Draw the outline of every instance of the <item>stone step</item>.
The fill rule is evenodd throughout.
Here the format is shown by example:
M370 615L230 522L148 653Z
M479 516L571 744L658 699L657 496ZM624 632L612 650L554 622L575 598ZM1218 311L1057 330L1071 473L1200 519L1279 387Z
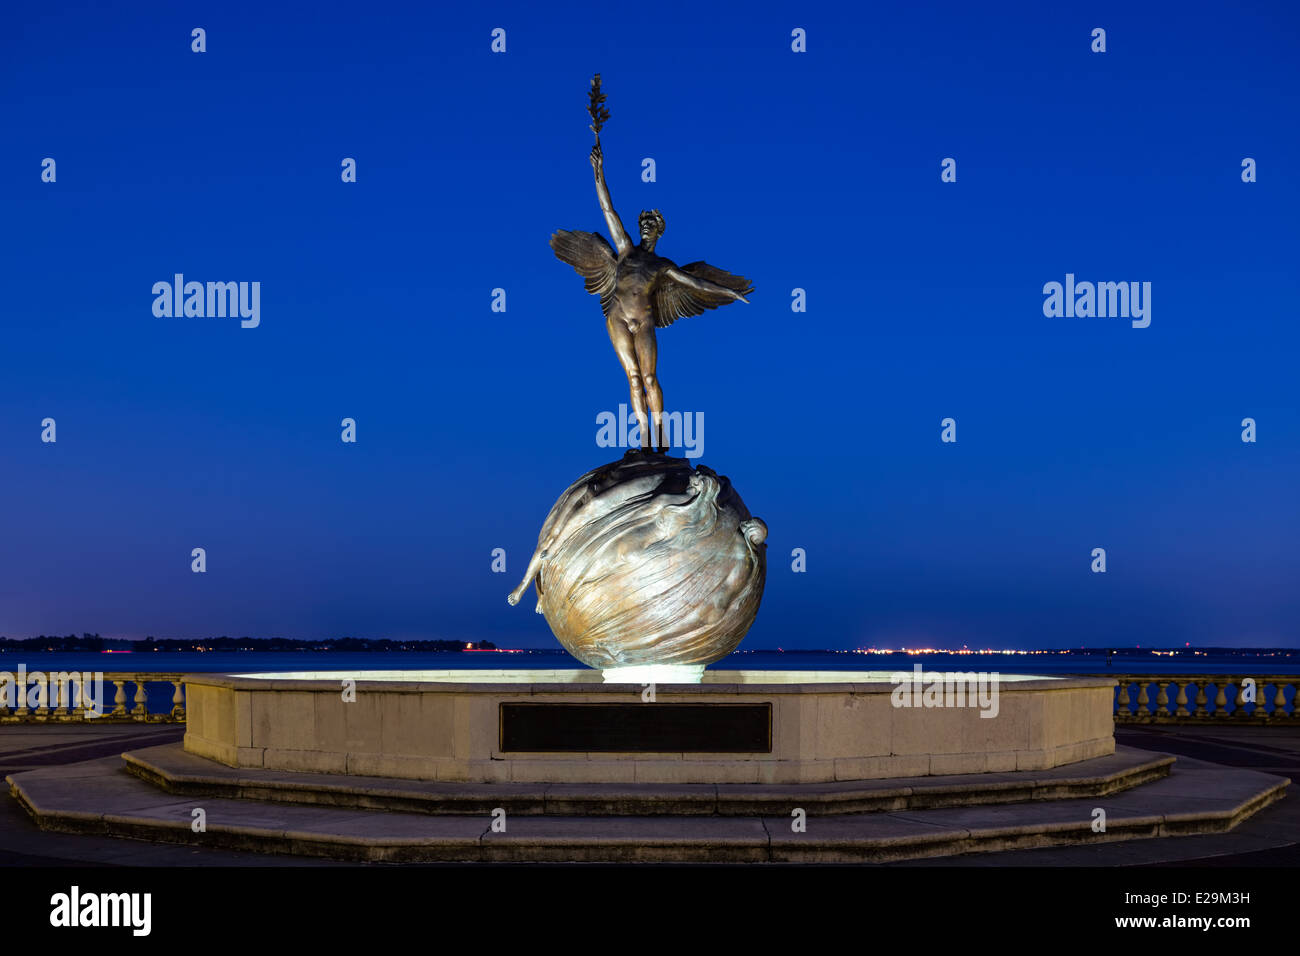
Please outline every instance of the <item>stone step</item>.
M438 782L362 776L233 768L188 753L177 743L123 753L128 771L172 794L191 796L216 796L279 802L445 814L485 814L500 806L510 814L577 816L612 815L781 815L796 805L821 814L869 812L1103 796L1167 775L1176 758L1121 746L1116 753L1049 770L806 784L503 784Z
M1224 832L1284 794L1288 779L1254 771L1212 766L1181 770L1176 765L1168 775L1117 793L1096 797L820 816L817 807L808 805L805 832L793 832L791 810L771 816L565 816L505 814L506 832L494 832L491 813L442 815L256 801L208 795L184 797L166 793L125 770L120 759L110 758L80 764L27 771L6 777L12 793L42 828L171 843L375 862L782 862L865 863L1023 848ZM195 808L204 810L205 832L192 830ZM1105 831L1093 831L1098 807L1105 812Z

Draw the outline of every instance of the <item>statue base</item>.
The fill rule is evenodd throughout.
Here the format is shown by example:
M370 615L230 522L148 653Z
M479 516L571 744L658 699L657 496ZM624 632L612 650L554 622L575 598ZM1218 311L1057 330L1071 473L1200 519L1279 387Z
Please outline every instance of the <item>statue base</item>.
M826 783L879 778L1042 770L1114 752L1114 679L993 675L997 718L972 694L967 707L896 706L901 681L912 681L908 673L708 670L700 684L659 684L651 701L639 685L600 683L591 670L454 670L439 671L319 672L226 675L186 674L187 710L185 752L241 768L486 783L730 784ZM340 680L356 680L358 703L343 702L339 694Z
M676 665L652 664L605 668L602 672L603 682L609 684L697 684L702 682L705 665Z

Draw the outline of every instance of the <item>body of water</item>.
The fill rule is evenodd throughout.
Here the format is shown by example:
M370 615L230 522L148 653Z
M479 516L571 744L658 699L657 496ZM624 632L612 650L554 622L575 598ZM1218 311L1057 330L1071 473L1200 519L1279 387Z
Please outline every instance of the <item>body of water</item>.
M583 669L583 665L563 651L487 652L354 652L312 651L290 652L141 652L127 653L37 652L0 652L0 671L16 672L20 663L29 671L155 672L200 673L455 669ZM720 670L801 670L910 671L918 662L927 671L975 671L1044 675L1125 673L1162 674L1300 675L1300 650L1279 652L1274 656L1246 656L1234 654L1159 656L1149 653L1116 654L1108 667L1104 655L1084 656L1052 652L1025 654L863 654L852 652L736 652L711 667Z
M0 652L0 672L17 673L21 665L28 673L86 672L119 673L213 673L268 672L469 669L553 670L562 668L585 669L576 659L561 651L491 652L394 652L316 651L286 652L37 652ZM1300 651L1282 652L1274 656L1246 656L1234 654L1171 657L1140 653L1116 654L1108 668L1104 655L1084 656L1049 653L1019 654L863 654L851 652L741 652L712 665L719 670L775 670L911 672L917 663L926 671L969 671L1010 674L1202 674L1255 676L1300 674ZM170 711L174 688L168 683L146 683L147 707L152 714ZM111 684L104 687L104 705L111 710L115 689ZM133 707L134 689L128 689L128 707Z

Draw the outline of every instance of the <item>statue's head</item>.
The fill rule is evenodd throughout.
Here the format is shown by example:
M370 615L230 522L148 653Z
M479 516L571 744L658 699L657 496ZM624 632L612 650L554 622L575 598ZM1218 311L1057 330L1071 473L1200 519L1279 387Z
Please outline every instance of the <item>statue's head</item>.
M648 250L653 250L654 246L665 230L665 221L658 209L640 212L639 225L641 237L641 245Z

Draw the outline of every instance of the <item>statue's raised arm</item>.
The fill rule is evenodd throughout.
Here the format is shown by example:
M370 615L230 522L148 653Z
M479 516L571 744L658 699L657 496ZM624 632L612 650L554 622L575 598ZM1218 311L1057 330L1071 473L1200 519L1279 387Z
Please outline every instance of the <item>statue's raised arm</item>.
M622 256L633 244L627 234L613 206L612 201L603 172L603 154L598 140L592 149L590 158L595 174L598 199L617 253Z

